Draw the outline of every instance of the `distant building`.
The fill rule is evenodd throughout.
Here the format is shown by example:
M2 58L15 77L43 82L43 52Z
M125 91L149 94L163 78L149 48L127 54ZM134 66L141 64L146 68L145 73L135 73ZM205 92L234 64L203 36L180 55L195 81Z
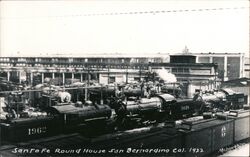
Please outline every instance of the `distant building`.
M177 79L177 82L181 84L183 93L188 97L193 97L193 95L197 89L200 90L211 90L215 88L219 84L216 84L217 77L216 74L217 65L213 63L196 63L196 56L188 54L182 54L178 55L170 55L170 63L154 63L150 64L152 71L155 71L162 68L162 67L175 75Z
M218 78L219 78L223 81L225 81L239 78L243 77L247 77L247 75L245 73L244 65L245 60L244 55L243 53L200 53L198 54L199 53L195 54L197 57L197 63L214 63L218 64L218 68L217 70L218 74Z
M244 77L250 78L250 58L245 58L244 71Z
M151 63L155 62L160 63L165 61L165 56L159 55L145 55L141 56L137 55L130 56L115 54L117 55L88 55L80 57L60 57L56 56L46 57L0 57L0 76L4 77L8 80L16 82L28 81L30 84L43 83L45 78L58 79L57 84L63 85L68 83L72 80L77 81L96 80L102 83L123 82L137 80L143 77L144 74L148 67L147 63ZM123 77L125 73L127 77ZM121 73L123 76L121 77Z
M61 85L68 84L79 81L94 80L104 84L116 82L123 82L140 81L147 77L148 77L148 72L153 72L163 68L176 75L177 81L183 85L183 91L188 97L192 97L192 93L197 89L209 90L216 87L220 81L230 80L239 78L249 74L249 62L244 60L244 54L236 53L190 53L187 48L182 53L173 55L167 54L162 54L146 55L148 54L138 55L105 54L99 55L93 54L70 57L63 56L37 57L0 57L0 77L4 77L8 80L18 82L25 81L30 84L44 83L45 78L51 78L54 84Z

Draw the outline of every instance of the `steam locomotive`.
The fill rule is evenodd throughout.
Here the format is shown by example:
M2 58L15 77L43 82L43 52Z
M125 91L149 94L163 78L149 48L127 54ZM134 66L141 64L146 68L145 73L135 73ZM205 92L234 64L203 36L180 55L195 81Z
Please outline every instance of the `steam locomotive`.
M218 91L201 93L197 93L193 99L183 99L175 98L173 95L164 93L159 93L138 99L138 97L129 97L124 94L124 92L115 92L115 95L111 95L107 99L105 104L87 100L83 102L81 101L71 101L71 94L64 89L48 89L40 91L39 101L39 105L31 105L24 96L23 92L11 94L11 100L6 101L1 98L1 115L6 115L1 118L0 128L2 132L1 134L3 139L15 141L19 141L57 134L64 132L74 132L78 131L87 136L91 136L108 132L112 132L118 130L125 130L145 126L163 121L180 119L201 114L204 112L210 111L214 112L218 109L225 110L242 108L244 103L245 98L244 94L232 92L228 89L223 89Z

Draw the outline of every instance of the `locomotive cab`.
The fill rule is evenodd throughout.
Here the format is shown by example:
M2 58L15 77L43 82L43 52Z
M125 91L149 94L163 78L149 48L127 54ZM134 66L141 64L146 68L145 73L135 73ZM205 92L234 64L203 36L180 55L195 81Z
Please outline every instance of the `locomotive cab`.
M243 106L245 103L247 99L247 95L246 97L243 93L237 92L236 92L228 88L224 88L220 90L223 91L226 95L226 100L230 103L230 107L233 109L239 109L243 108Z

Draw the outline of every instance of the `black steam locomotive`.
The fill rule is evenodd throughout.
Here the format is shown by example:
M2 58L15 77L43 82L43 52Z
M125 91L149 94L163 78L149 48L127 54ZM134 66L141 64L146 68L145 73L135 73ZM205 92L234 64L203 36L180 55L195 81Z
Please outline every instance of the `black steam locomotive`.
M105 98L107 103L103 104L95 101L71 101L71 94L63 89L49 89L45 90L42 90L37 98L40 102L32 106L27 100L22 92L11 94L11 100L5 100L1 97L1 121L0 125L2 133L1 134L3 139L15 141L19 141L57 134L64 132L74 132L78 131L87 136L91 136L108 132L112 132L118 130L125 130L148 125L168 120L176 120L201 114L208 111L215 112L218 110L225 110L242 108L244 101L244 94L231 92L227 89L211 92L201 93L196 93L193 99L180 99L165 93L160 93L138 98L138 94L134 97L127 97L122 91L109 95L110 97Z

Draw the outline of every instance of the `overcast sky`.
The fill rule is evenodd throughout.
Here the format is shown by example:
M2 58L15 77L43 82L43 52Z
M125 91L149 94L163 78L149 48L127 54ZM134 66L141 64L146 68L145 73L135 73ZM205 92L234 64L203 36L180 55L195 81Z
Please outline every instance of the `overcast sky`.
M159 53L180 53L186 45L190 51L195 53L206 52L225 53L223 52L244 53L249 54L249 4L248 0L207 0L159 1L147 0L127 1L123 0L117 1L92 1L0 1L1 25L0 30L1 44L1 56L30 55L71 54L84 54L95 53L99 54L106 53L139 54L147 53L152 54ZM117 15L109 15L112 13L120 13ZM149 13L151 11L161 11L159 12ZM143 11L143 15L138 13Z

